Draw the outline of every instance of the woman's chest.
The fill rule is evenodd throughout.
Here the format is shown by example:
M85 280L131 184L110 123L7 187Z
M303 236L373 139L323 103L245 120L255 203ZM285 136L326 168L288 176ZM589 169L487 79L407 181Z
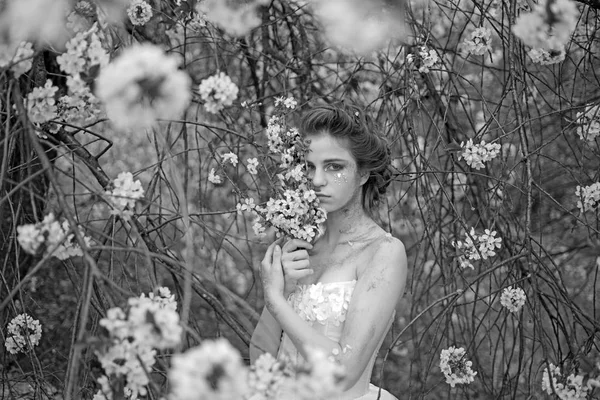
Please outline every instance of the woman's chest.
M359 267L368 263L369 255L364 247L347 244L339 245L334 249L328 249L324 248L310 253L309 257L310 267L315 273L299 281L298 284L314 284L320 282L338 282L351 281L357 279Z

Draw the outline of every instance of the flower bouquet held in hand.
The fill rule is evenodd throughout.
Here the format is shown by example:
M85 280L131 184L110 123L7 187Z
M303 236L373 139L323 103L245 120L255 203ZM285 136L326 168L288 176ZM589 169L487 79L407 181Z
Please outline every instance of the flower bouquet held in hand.
M322 234L322 226L326 219L326 213L319 205L319 201L306 173L307 169L305 155L308 147L295 127L287 127L285 115L286 111L296 108L296 102L292 97L275 99L275 112L268 122L267 130L269 153L280 159L275 175L274 195L263 205L255 205L253 199L244 199L238 206L239 211L250 211L258 217L253 226L256 235L263 235L266 227L274 227L278 236L284 235L294 238L312 242Z

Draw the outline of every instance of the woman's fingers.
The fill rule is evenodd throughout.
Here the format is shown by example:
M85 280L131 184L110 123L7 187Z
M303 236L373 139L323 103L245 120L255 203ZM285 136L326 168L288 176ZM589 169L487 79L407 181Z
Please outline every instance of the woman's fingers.
M272 263L272 265L277 267L282 268L281 261L282 254L282 250L280 246L276 244L273 250Z
M284 244L282 248L284 253L289 252L293 252L298 249L312 249L313 246L308 242L300 239L291 239Z
M269 245L265 253L265 255L261 263L265 266L271 265L272 263L273 254L276 244L277 246L277 240Z
M310 264L308 260L303 260L299 261L286 263L283 269L287 277L291 279L298 279L301 277L307 276L313 273L313 269L310 269Z
M309 255L307 251L305 250L295 250L297 251L289 252L284 252L282 255L282 260L289 262L292 261L303 260L307 260L309 259Z

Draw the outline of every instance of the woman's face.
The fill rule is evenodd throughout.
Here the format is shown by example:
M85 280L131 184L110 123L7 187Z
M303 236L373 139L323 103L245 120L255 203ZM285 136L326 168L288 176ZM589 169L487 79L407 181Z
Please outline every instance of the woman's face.
M360 202L361 188L368 178L368 174L361 176L358 170L356 161L347 146L345 140L336 139L328 133L308 136L310 142L309 151L306 157L308 168L308 174L313 183L315 191L320 200L320 206L329 213L339 210L356 199Z

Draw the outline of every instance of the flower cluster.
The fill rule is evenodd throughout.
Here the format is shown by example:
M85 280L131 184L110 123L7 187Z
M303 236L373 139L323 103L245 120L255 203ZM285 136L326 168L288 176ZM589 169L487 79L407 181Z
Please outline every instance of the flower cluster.
M586 210L596 209L600 201L600 182L597 182L589 186L583 187L577 185L575 194L578 198L577 202L577 206L583 214Z
M306 364L297 367L295 379L290 382L291 388L291 392L297 395L299 399L310 400L317 398L337 398L342 391L340 384L345 374L343 367L337 363L322 349L307 347L307 355Z
M215 184L219 184L223 183L223 179L222 178L220 175L216 174L215 168L211 168L211 169L209 172L208 179L211 183Z
M289 97L280 97L275 99L275 105L276 107L281 106L291 110L295 109L297 106L297 101L291 96L287 96Z
M459 160L464 158L467 164L471 167L478 170L485 167L484 163L494 159L499 153L501 148L500 144L494 143L486 143L482 140L480 144L474 144L472 139L470 139L465 143L461 141L461 148L463 148L463 152L459 156Z
M452 346L441 351L440 360L440 367L446 379L446 383L450 384L451 387L455 387L456 384L468 384L474 381L474 377L478 374L471 369L472 362L465 359L465 355L466 353L464 348L456 348Z
M533 48L558 51L563 50L570 38L576 26L578 18L578 12L577 7L573 1L569 0L543 0L534 6L532 12L521 14L512 28L513 33L525 44Z
M542 380L542 390L546 391L547 394L556 394L560 400L582 400L586 399L591 386L583 384L583 375L570 374L568 377L564 378L561 373L560 368L550 363L548 368L544 369Z
M143 198L144 190L140 181L139 180L133 181L133 175L129 172L121 172L113 182L113 188L105 192L113 208L110 214L122 216L127 221L133 214L133 210L135 207L136 200Z
M315 1L307 2L313 7L315 16L319 19L325 35L332 44L360 54L367 54L385 46L390 39L400 36L404 31L404 26L401 22L400 8L391 2L369 1L345 0L330 0L326 1Z
M66 52L57 57L57 61L62 71L71 76L79 76L80 74L87 73L91 68L96 66L101 68L106 66L109 61L109 55L103 47L98 34L97 25L92 26L92 28L85 32L80 32L74 37L66 43Z
M57 120L66 122L65 130L74 130L68 125L80 126L93 122L101 115L100 101L92 92L90 88L85 82L83 76L91 76L94 68L103 68L109 63L109 55L102 46L96 23L90 29L78 33L66 44L67 52L57 57L57 61L62 71L68 75L67 80L68 94L59 99L57 112L58 116ZM55 131L60 127L55 123L50 130Z
M132 0L126 11L132 25L137 26L142 26L149 22L153 15L152 7L146 1L142 0Z
M490 29L483 27L479 27L474 30L471 34L469 39L465 39L462 44L463 50L471 54L478 55L482 55L492 50L491 43L491 33Z
M257 168L259 164L258 159L256 158L249 158L245 161L247 162L246 167L249 173L253 175L255 175L258 173Z
M247 391L247 371L237 350L224 338L214 340L206 340L199 346L189 349L186 352L172 356L172 366L168 374L172 398L179 400L226 400L243 398L243 394Z
M201 81L199 88L200 96L204 102L204 106L207 112L215 114L225 108L225 106L230 106L237 97L239 89L224 72L221 72Z
M51 250L54 250L51 255L61 260L83 255L82 249L76 241L75 236L66 220L60 223L56 220L53 213L50 213L40 222L36 224L28 224L17 227L17 239L21 247L29 254L36 255L43 253L43 256L47 256ZM78 227L79 232L87 246L91 246L91 239L85 235L82 229Z
M68 94L59 98L57 109L58 116L55 120L65 122L64 129L68 131L72 131L77 130L79 126L90 124L97 120L102 114L102 110L100 101L92 92L89 86L84 82L80 76L69 76L67 79ZM60 124L51 124L50 128L50 132L55 132L60 128Z
M178 345L181 340L182 329L179 323L179 316L176 311L177 305L174 296L167 287L161 287L156 295L152 293L148 296L144 294L137 298L129 298L127 310L116 307L108 310L105 318L100 320L100 325L105 328L108 334L108 345L95 352L104 371L104 375L98 380L101 386L96 398L101 399L111 399L111 389L109 383L111 379L125 379L125 394L130 398L135 398L139 395L143 396L147 394L148 377L152 367L155 363L156 349L167 349Z
M284 385L286 380L291 376L291 372L286 363L276 359L269 353L263 353L257 359L250 369L248 376L248 386L253 400L275 400L280 398L280 390Z
M266 206L256 206L254 210L260 215L262 215L268 223L283 232L293 237L308 241L312 241L321 233L319 225L325 222L326 216L325 211L317 207L318 201L314 190L309 189L305 186L300 186L295 189L287 189L282 192L282 197L269 199Z
M222 155L223 164L224 163L228 162L230 163L234 166L236 166L238 163L239 162L238 157L235 153L231 152L229 152Z
M11 65L10 68L15 78L19 78L24 73L30 70L32 66L32 60L34 52L31 42L23 41L15 48L10 48L6 45L0 42L0 69Z
M420 61L418 70L422 73L428 73L430 70L430 68L437 67L440 65L440 59L436 51L432 49L429 49L425 46L421 46L418 52L418 60ZM411 63L415 62L415 55L409 54L407 57L407 62Z
M69 8L69 0L10 0L8 1L0 1L0 28L2 31L1 40L7 42L9 48L13 49L20 43L24 41L39 42L45 44L60 45L64 44L65 11Z
M276 113L269 119L266 132L270 152L280 157L279 171L276 175L280 185L276 187L276 195L268 200L266 205L242 204L238 205L238 210L248 210L258 217L253 224L253 230L259 236L263 235L265 228L260 219L264 220L266 224L275 228L279 234L284 234L308 241L313 241L321 232L321 224L325 223L326 215L324 210L318 207L319 202L307 176L305 159L306 145L297 128L286 129L285 109L293 110L297 105L296 101L291 97L277 99L275 103Z
M243 36L247 34L261 23L261 20L257 14L258 7L268 4L268 0L225 1L218 0L206 0L198 3L197 10L199 14L206 14L207 19L233 36Z
M542 65L548 65L555 64L561 62L565 59L566 53L565 49L546 51L548 50L535 48L530 50L528 54L534 63L538 63Z
M12 354L16 354L20 352L24 352L38 345L42 334L42 328L40 323L24 312L12 319L8 325L5 346L8 352Z
M36 87L28 94L27 101L28 115L31 122L37 124L45 123L57 117L57 111L55 95L58 90L58 87L54 86L49 78L43 87Z
M468 260L476 260L485 259L496 255L495 249L501 247L502 238L495 238L496 231L490 231L489 229L485 229L484 233L478 236L473 227L467 235L466 233L464 241L451 242L456 249L465 251L461 258L461 266L464 268L475 268Z
M596 137L600 136L600 105L595 105L591 104L586 106L585 110L577 113L576 115L577 133L581 139L590 142L595 141Z
M160 119L170 119L175 118L185 111L191 99L191 79L186 73L178 69L179 60L177 56L167 55L160 47L147 43L130 46L117 58L102 70L97 80L97 95L105 105L107 115L117 129L151 128Z
M502 305L506 308L511 312L516 313L522 308L526 301L526 297L525 293L522 289L518 287L512 288L512 285L503 290L500 301Z

